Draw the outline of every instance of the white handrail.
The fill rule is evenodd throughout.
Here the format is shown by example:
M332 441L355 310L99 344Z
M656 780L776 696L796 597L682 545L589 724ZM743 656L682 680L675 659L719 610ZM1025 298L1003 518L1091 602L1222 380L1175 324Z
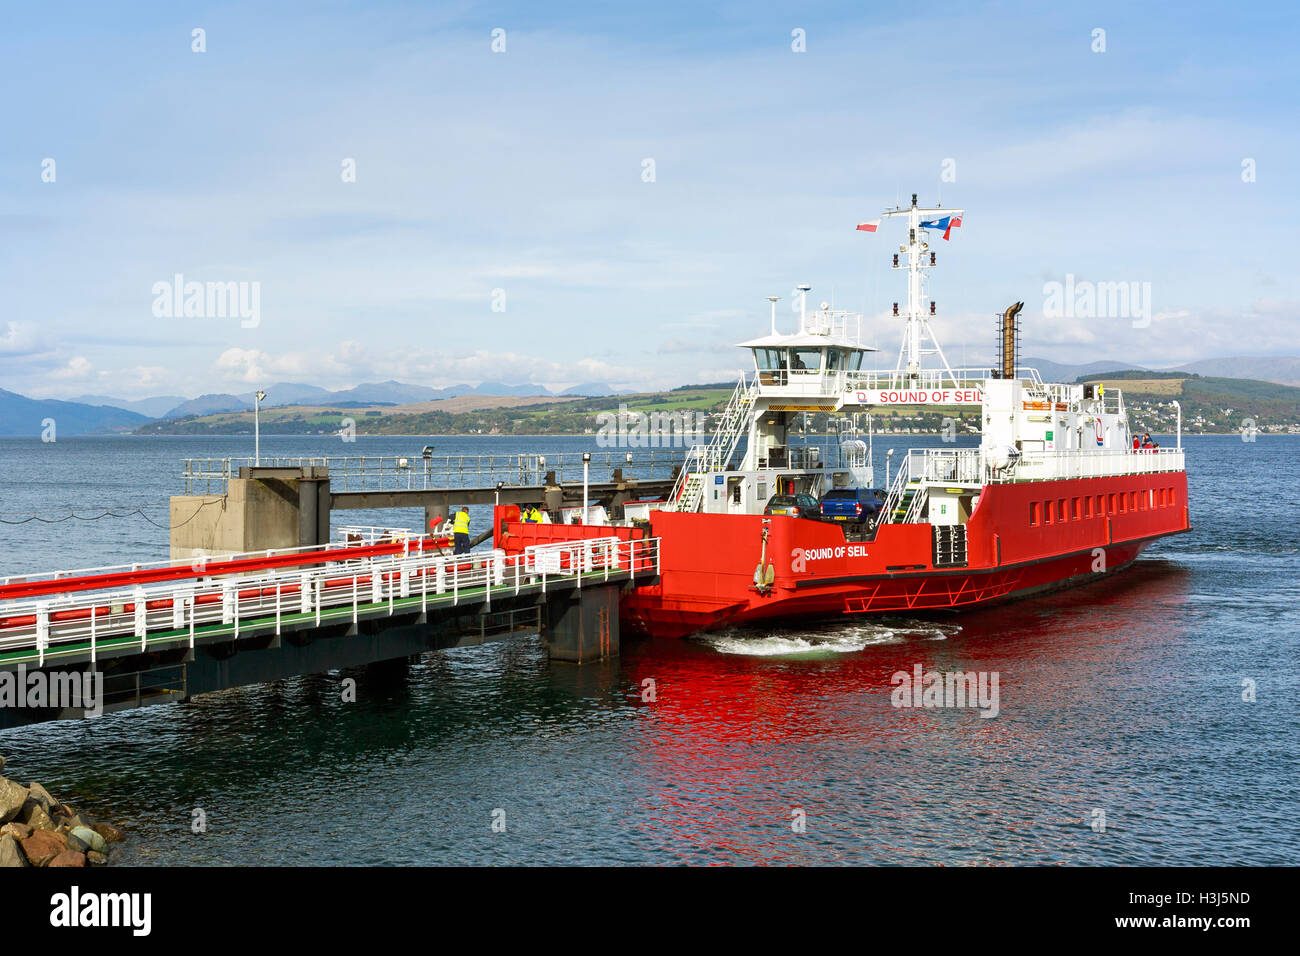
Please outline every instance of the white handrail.
M66 593L0 603L0 653L31 650L42 665L52 650L89 639L91 659L102 653L105 639L139 637L145 650L153 632L178 632L193 647L197 628L214 625L231 627L236 636L254 620L263 619L278 632L301 623L320 624L324 613L351 610L352 623L359 623L361 606L378 607L393 616L414 599L426 611L429 594L447 594L457 606L467 593L480 589L489 604L494 589L511 589L504 572L508 556L500 550L454 555L409 551L304 567L299 565L244 575L218 573L199 582L185 580ZM540 580L544 589L566 581L580 587L584 576L598 572L603 580L625 568L630 577L651 558L658 570L658 539L624 539L612 536L531 546L517 559L514 589L517 594L524 576ZM410 576L420 577L420 596L413 599L409 587ZM369 601L360 601L361 579L370 580Z

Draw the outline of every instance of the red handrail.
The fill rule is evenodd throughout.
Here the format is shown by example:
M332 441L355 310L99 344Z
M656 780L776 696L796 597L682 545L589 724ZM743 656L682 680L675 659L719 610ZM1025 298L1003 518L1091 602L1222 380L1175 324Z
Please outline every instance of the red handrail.
M173 566L5 584L0 586L0 601L69 592L88 591L242 573L286 567L317 565L336 561L388 555L402 552L408 546L413 553L445 547L445 540L421 537L399 542L341 547L311 551L298 551L253 557L241 557L208 561L202 568L197 569L191 565Z

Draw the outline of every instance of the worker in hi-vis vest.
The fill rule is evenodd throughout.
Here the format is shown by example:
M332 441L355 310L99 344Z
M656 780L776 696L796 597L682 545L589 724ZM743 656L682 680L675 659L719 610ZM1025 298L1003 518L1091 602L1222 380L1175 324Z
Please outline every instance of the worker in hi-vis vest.
M454 541L454 554L468 553L470 549L469 531L470 527L470 516L467 508L463 507L455 516L453 525Z

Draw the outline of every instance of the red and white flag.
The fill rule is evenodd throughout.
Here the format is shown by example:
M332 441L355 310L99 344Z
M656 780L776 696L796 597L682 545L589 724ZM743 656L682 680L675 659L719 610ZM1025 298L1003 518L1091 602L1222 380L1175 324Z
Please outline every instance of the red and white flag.
M859 231L863 231L872 233L876 232L882 219L878 219L870 222L859 223L855 228Z

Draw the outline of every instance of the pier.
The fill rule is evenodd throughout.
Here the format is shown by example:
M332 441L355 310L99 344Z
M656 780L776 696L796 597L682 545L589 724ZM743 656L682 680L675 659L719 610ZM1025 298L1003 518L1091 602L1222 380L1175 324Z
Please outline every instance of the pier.
M49 685L102 674L104 712L185 699L195 694L348 667L408 659L430 650L481 643L523 629L541 631L553 659L582 663L617 655L619 590L658 579L659 540L639 535L638 529L619 529L620 534L530 546L516 553L488 549L454 556L433 536L346 533L342 542L215 558L0 579L0 669L27 678L40 671ZM80 709L0 707L0 727L86 715Z
M447 517L454 505L533 504L557 515L563 508L594 501L611 513L637 497L662 497L670 493L685 458L685 451L666 449L539 455L435 456L428 445L420 456L185 459L180 476L184 493L170 499L171 559L189 559L196 554L230 554L326 544L330 539L331 512L374 509L423 508L425 531L435 517Z

